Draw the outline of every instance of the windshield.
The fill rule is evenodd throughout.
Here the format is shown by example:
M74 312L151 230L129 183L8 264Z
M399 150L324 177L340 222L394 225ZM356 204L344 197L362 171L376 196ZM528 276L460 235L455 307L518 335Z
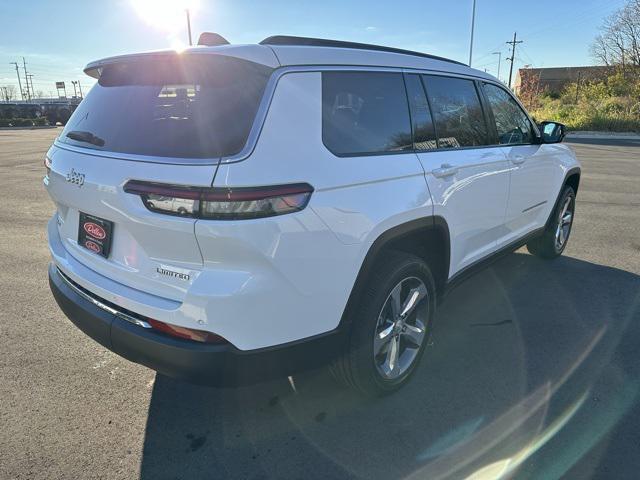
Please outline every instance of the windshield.
M58 140L63 143L112 152L176 158L212 158L232 155L241 151L246 142L272 68L236 58L214 55L170 55L145 57L105 66L97 83L74 113Z

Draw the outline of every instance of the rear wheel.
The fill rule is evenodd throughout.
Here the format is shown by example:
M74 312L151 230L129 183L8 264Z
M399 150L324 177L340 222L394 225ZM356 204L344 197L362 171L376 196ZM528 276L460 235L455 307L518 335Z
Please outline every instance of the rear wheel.
M418 257L401 252L389 252L370 277L352 321L351 335L347 351L331 366L332 373L340 381L368 395L380 395L397 390L407 382L418 364L430 337L436 294L434 280L428 265Z
M527 244L527 248L530 253L539 257L547 259L552 259L561 255L567 244L572 227L575 210L575 192L571 186L565 186L557 206L552 216L551 220L546 227L542 235Z

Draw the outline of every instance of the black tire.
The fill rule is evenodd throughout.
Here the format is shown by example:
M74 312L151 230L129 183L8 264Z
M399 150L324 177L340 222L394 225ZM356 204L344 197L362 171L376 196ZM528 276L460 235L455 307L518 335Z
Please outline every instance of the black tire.
M535 256L545 259L552 259L556 258L562 254L567 245L572 228L575 211L575 192L571 186L566 185L563 190L558 202L548 222L542 235L529 242L526 246L528 251ZM566 205L568 205L567 211L571 213L571 219L567 226L566 233L563 233L563 240L561 244L558 241L556 234L558 230L561 216Z
M416 256L402 252L391 251L384 254L384 258L375 266L365 285L359 302L350 321L351 328L349 341L345 352L332 363L330 370L334 377L340 382L359 391L368 396L380 396L397 390L406 384L418 365L430 338L436 303L436 292L435 283L428 264ZM379 318L386 303L395 287L402 282L411 279L420 279L426 288L426 296L417 303L412 315L407 316L407 320L418 313L424 320L425 332L419 348L415 348L411 354L415 356L404 372L394 379L386 379L378 369L374 353L374 337L379 326ZM402 344L400 340L398 347Z

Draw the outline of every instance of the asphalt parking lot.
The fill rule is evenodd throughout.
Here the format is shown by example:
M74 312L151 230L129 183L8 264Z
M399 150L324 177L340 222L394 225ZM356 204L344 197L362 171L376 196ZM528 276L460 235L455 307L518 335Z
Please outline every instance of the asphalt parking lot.
M572 238L563 257L553 262L540 261L521 249L454 289L442 307L436 322L433 340L412 383L400 393L373 402L335 385L325 372L312 372L295 378L295 392L286 379L235 389L212 389L177 382L115 356L78 331L59 311L48 289L45 226L54 208L42 186L43 156L59 129L0 132L0 479L110 478L122 479L227 478L431 478L496 478L501 472L521 478L637 478L640 460L640 140L574 140L572 144L584 165Z

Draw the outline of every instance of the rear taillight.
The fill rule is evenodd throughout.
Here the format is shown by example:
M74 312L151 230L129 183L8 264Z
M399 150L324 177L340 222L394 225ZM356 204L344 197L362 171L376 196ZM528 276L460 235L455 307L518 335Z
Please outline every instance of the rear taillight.
M129 181L124 187L125 192L139 195L146 207L150 210L167 214L206 219L231 220L259 218L286 214L302 210L306 207L313 191L313 186L305 183L261 187L213 188L187 187L137 181Z
M46 176L49 177L52 165L52 163L48 156L45 156L44 163L44 165L46 169Z
M224 343L228 343L223 337L207 331L191 329L174 325L167 324L153 319L148 318L147 321L152 327L152 328L171 336L183 339L191 340L203 343L215 343L219 344Z

